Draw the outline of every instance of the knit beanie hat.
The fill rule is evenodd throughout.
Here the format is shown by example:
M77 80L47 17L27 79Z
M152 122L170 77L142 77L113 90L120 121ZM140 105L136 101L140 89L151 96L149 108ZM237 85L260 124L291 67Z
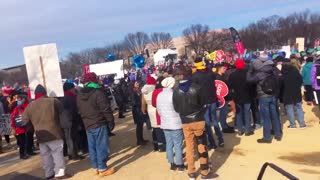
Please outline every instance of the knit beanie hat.
M73 83L66 82L65 84L64 82L63 89L65 91L67 91L74 88L75 87Z
M13 88L9 85L8 85L4 87L3 86L2 91L3 95L7 95L6 96L11 94L13 92Z
M245 64L244 60L240 59L237 59L235 62L236 69L244 69L245 68Z
M85 84L89 82L91 82L98 83L98 79L96 74L93 72L87 74L86 75L85 73L83 81L84 83Z
M146 80L146 84L149 85L156 85L157 82L156 79L149 75L148 75Z
M201 57L196 57L194 61L194 65L197 70L199 70L206 69L206 68L203 62Z
M313 57L308 57L306 60L306 62L313 62Z
M40 84L38 84L35 90L35 95L39 94L44 95L48 94L47 93L46 89Z
M175 79L172 77L168 77L164 79L161 83L164 88L173 88L175 84Z

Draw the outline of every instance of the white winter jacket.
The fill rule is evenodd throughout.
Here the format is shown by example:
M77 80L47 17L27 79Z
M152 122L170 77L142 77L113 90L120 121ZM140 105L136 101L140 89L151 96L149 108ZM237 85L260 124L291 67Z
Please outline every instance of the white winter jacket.
M145 100L146 100L147 106L147 111L150 119L151 125L154 128L159 128L159 125L157 125L156 112L156 107L155 109L152 105L152 94L155 89L155 85L144 85L141 91Z
M163 88L163 90L158 96L156 101L158 113L160 115L161 119L161 129L174 130L182 129L182 125L180 117L178 113L174 110L172 98L173 94L173 90L170 88Z

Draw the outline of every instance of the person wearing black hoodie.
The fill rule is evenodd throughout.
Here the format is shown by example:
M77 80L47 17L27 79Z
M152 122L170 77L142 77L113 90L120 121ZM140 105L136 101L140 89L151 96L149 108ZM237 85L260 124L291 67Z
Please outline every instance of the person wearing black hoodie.
M224 146L224 142L223 135L219 126L216 112L217 110L217 100L215 83L216 77L214 73L210 70L205 67L201 57L197 57L195 60L194 65L196 67L196 71L192 76L192 80L193 82L201 87L201 92L203 95L203 100L208 107L208 108L205 114L206 128L207 133L210 144L209 148L213 147L214 148L215 147L215 143L213 137L211 127L211 125L213 125L216 135L218 136L219 146L222 147Z
M84 88L80 90L79 94L77 98L77 102L78 110L83 120L87 133L89 152L90 160L94 170L96 171L96 175L98 175L101 177L108 176L115 173L115 170L112 168L108 168L107 165L109 150L108 130L107 125L113 123L114 125L114 119L110 103L107 97L102 88L98 83L98 79L95 73L87 73L84 78Z
M247 71L245 69L245 63L242 59L238 59L235 61L236 71L231 74L229 80L230 91L232 92L233 98L236 104L236 123L239 136L243 135L244 132L246 136L249 136L253 134L253 131L249 128L251 128L251 119L250 108L253 95L249 92L253 92L250 89L250 85L247 81L246 75Z
M205 123L204 116L207 109L207 102L205 98L208 94L203 94L200 86L196 83L191 80L191 69L184 67L180 67L177 69L180 81L178 87L174 89L173 96L173 104L175 111L179 113L182 123L183 131L185 139L186 145L186 157L188 165L188 175L190 179L195 179L196 175L195 174L196 172L194 154L194 145L195 141L197 144L200 162L201 172L202 179L212 179L215 175L210 171L208 161L208 152L206 147L207 139L205 133Z

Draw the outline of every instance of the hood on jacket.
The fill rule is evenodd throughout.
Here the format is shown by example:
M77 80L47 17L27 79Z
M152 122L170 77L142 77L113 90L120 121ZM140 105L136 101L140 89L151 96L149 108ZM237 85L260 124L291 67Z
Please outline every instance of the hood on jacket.
M84 100L88 100L91 95L96 91L96 89L88 87L85 87L81 89L79 94L78 95L80 99Z
M192 84L192 81L190 80L183 80L181 81L180 81L179 85L179 89L186 93L186 91L187 93Z
M268 60L264 61L260 60L254 60L252 61L252 65L255 71L256 70L260 70L266 66L273 66L274 64L272 61Z
M141 93L144 94L148 94L155 90L155 85L151 85L147 84L143 86L141 90Z

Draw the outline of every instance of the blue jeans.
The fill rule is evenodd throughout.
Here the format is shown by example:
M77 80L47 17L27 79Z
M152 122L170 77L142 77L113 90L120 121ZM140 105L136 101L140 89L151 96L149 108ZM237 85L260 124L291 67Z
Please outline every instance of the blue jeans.
M270 140L272 139L271 134L271 124L272 126L276 137L282 137L280 120L279 115L277 109L277 101L275 97L273 96L269 97L265 97L259 98L259 103L261 116L263 120L263 136L265 140Z
M181 129L177 130L164 130L165 137L166 141L166 152L167 158L169 163L174 163L177 165L183 165L183 130ZM174 155L175 157L175 162L174 159Z
M225 105L219 109L219 121L221 125L222 129L227 129L228 127L227 120L226 122L227 118L228 108L228 104L229 103L225 102Z
M243 129L245 133L249 133L251 130L250 131L251 123L251 119L250 108L251 104L249 103L245 104L236 104L236 114L237 128L239 132L243 132Z
M205 114L206 128L207 133L209 142L212 145L216 144L214 143L213 134L211 128L212 123L219 142L224 142L222 132L221 134L221 129L220 129L216 113L217 107L216 103L212 103L214 104L210 104Z
M106 165L108 157L109 151L109 142L108 131L106 125L100 127L92 129L88 129L87 132L88 145L91 164L93 168L101 172L101 171L105 171L107 169L107 165Z
M296 127L295 120L294 112L294 108L296 109L297 115L298 120L300 127L304 127L306 126L305 124L304 117L304 113L302 109L302 103L300 102L301 103L293 104L289 104L285 105L286 110L288 118L289 118L290 123L290 127Z

